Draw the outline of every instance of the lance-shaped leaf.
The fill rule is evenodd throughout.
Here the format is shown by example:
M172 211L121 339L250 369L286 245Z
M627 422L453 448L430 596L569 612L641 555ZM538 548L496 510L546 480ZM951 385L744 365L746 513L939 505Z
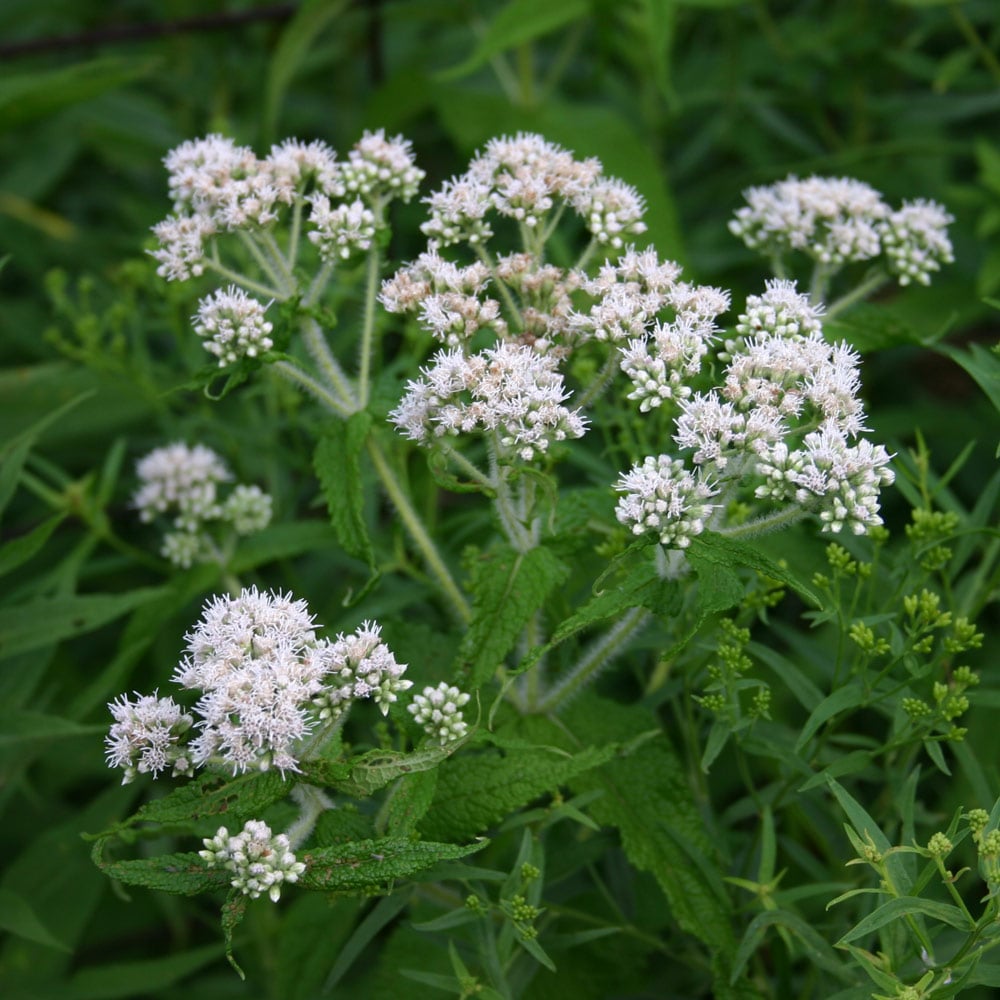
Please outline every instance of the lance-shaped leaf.
M223 868L209 868L196 852L159 856L155 858L114 861L105 861L101 855L104 841L100 840L95 846L93 854L95 862L105 874L127 885L153 889L179 895L192 895L225 888L231 880L231 874Z
M331 892L355 893L383 890L399 879L409 878L441 861L458 859L481 849L486 844L485 840L471 844L438 843L426 841L414 841L408 838L383 838L327 847L300 853L298 859L306 864L306 870L299 878L297 885L305 888Z

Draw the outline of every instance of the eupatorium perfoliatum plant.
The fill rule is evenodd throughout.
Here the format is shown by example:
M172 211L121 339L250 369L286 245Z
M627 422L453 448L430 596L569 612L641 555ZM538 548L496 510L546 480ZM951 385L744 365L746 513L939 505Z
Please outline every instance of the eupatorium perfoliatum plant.
M696 942L681 979L688 995L761 996L766 940L790 963L815 964L844 988L920 997L972 974L989 937L992 897L982 917L926 896L935 877L956 895L943 861L970 829L989 885L994 881L998 810L958 816L925 847L889 847L900 828L885 808L877 823L848 789L851 775L884 765L915 795L923 759L945 772L977 674L956 660L983 639L947 584L955 525L921 503L900 546L882 525L881 495L901 470L865 416L859 352L826 336L823 324L889 282L926 284L952 257L946 210L922 199L893 210L872 187L851 178L806 177L749 190L729 229L772 263L772 275L738 305L725 290L695 283L643 241L642 194L537 134L495 138L425 199L420 232L389 232L424 179L409 142L369 132L342 158L322 142L283 141L263 157L219 134L184 143L165 157L174 212L154 228L157 271L166 281L194 283L192 330L211 357L200 383L230 393L249 378L281 380L304 393L318 434L313 465L340 547L368 570L353 630L324 635L308 605L334 608L330 593L292 595L266 574L247 587L232 569L239 539L293 516L255 485L236 485L224 459L202 444L168 443L139 460L133 506L144 520L173 519L160 551L179 570L218 562L230 592L206 596L201 618L185 636L169 694L135 692L112 701L106 760L130 782L157 777L174 788L97 838L94 859L119 881L180 893L229 891L222 922L230 942L250 899L315 892L402 900L371 912L381 928L407 904L422 933L447 937L452 972L422 972L423 982L466 995L517 997L561 965L566 949L617 932L655 954L657 937L631 923L617 892L645 893L644 871L671 915L657 933ZM835 851L835 832L807 833L812 797L833 794L850 825L841 864L857 857L879 873L879 888L811 884L810 851ZM767 626L768 614L792 589L835 652L815 663L794 663ZM776 533L833 535L828 571L811 576L774 557ZM724 753L746 785L739 809L713 808L709 772ZM401 574L423 589L425 621L397 614L378 597ZM116 860L108 852L149 832L169 833L186 853ZM614 890L603 884L600 855L622 849L632 874ZM926 859L926 874L901 878L902 850ZM440 633L444 664L406 632ZM417 651L401 664L382 630ZM852 924L815 925L853 903ZM577 903L591 892L605 899L588 917ZM777 856L799 885L778 887ZM411 258L389 263L389 246L411 246ZM853 943L881 930L878 954ZM928 467L904 463L908 478L925 483ZM743 911L740 890L753 892L759 908Z

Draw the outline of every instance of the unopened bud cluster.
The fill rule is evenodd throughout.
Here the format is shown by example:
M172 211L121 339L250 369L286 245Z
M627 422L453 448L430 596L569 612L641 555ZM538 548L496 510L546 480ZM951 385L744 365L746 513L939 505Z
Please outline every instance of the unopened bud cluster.
M468 726L464 719L461 708L471 700L469 694L446 682L442 682L435 687L428 686L424 688L422 693L414 696L407 710L414 715L414 721L421 725L432 741L443 745L463 738L468 732Z
M220 530L227 527L237 535L248 535L262 530L271 521L272 503L270 496L254 485L236 484L224 501L219 495L219 487L233 478L224 461L212 450L202 445L188 446L180 441L151 451L137 463L137 475L141 485L132 498L132 506L139 511L141 520L149 523L160 515L172 518L172 529L164 535L161 554L175 565L186 568L194 563L223 559L217 538Z
M245 894L255 899L265 892L274 903L278 901L283 883L294 883L305 870L305 864L298 861L291 850L288 837L283 834L273 834L269 826L261 821L252 820L247 822L240 833L231 835L226 827L220 827L215 836L204 840L205 849L199 852L209 868L220 865L232 873L231 885Z

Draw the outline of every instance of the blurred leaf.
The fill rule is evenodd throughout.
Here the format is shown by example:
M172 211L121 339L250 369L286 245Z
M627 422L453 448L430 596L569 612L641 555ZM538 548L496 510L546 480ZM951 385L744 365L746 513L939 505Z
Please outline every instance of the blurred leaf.
M969 373L987 396L996 410L1000 411L1000 357L977 343L970 343L967 350L962 350L946 344L937 345L936 350L950 358Z
M19 653L48 646L69 638L85 634L113 621L139 606L162 597L166 589L161 587L138 588L121 594L98 594L38 599L23 604L0 609L0 659Z
M55 529L65 520L67 512L60 512L43 522L27 534L10 540L0 545L0 577L31 559L46 543Z
M0 80L0 132L52 114L63 107L89 100L98 95L149 75L161 67L159 60L109 57L60 68L8 76Z
M70 981L67 993L59 995L66 1000L114 1000L118 998L130 999L174 986L197 971L217 962L224 950L221 945L213 944L163 957L142 961L105 964L98 968L84 968L76 972Z
M43 925L27 900L10 890L0 888L0 928L8 932L57 950L71 952L70 948L53 936L49 930Z
M83 725L63 717L31 711L7 712L0 712L0 750L19 744L102 734L108 728L104 725Z
M493 57L513 47L533 40L589 14L590 6L589 0L547 0L543 4L533 0L512 0L502 6L485 30L471 54L461 63L438 74L439 80L453 80L469 74L485 64Z
M307 57L331 22L343 15L350 4L345 0L304 0L295 14L284 30L279 43L269 63L269 71L265 86L261 123L262 141L266 146L276 140L278 120L283 102L293 79L302 69Z
M853 981L853 973L846 967L826 939L802 916L784 909L771 909L756 915L747 928L733 961L733 971L731 981L735 982L745 965L759 948L769 927L775 926L786 929L798 940L802 954L810 963L830 971L840 979L849 982Z

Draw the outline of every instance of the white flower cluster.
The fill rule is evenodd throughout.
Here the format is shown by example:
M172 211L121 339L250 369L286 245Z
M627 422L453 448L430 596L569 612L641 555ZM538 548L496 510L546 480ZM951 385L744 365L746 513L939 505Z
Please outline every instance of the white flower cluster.
M210 239L235 230L256 231L272 227L288 209L308 204L311 208L309 237L325 260L333 261L369 247L374 234L375 220L388 200L395 197L410 200L424 174L415 164L409 142L400 137L388 138L381 132L365 133L348 155L348 161L337 161L335 152L322 142L304 143L291 139L272 147L268 156L260 159L248 148L217 134L183 143L165 156L169 189L175 213L152 228L160 246L152 252L160 275L170 280L185 280L202 274L207 266L206 249ZM343 202L334 208L331 198Z
M415 695L407 710L413 714L415 722L421 725L432 741L442 745L461 739L468 734L468 725L465 721L461 708L471 700L469 694L446 682L441 682L436 687L426 686L421 694Z
M582 437L586 426L584 417L561 404L569 397L554 358L539 354L527 345L504 343L468 357L459 350L440 351L422 371L423 378L408 383L406 393L397 408L389 415L392 422L409 438L423 444L446 435L494 432L503 457L529 462L546 453L553 442Z
M615 263L606 262L594 278L580 281L582 290L595 299L588 312L573 311L567 323L578 342L590 339L615 343L620 349L620 367L634 384L628 398L639 402L642 413L662 405L665 400L683 398L690 393L689 381L697 374L717 333L716 318L730 307L728 293L708 286L695 286L679 280L680 266L660 260L653 249L639 252L630 247Z
M636 535L654 533L663 545L684 548L690 545L691 538L701 533L714 506L706 501L719 491L699 475L686 470L683 461L666 455L650 456L620 477L615 489L625 494L617 503L616 518Z
M514 220L533 230L542 230L550 217L567 207L581 217L596 243L620 249L628 236L644 232L644 202L638 192L619 180L605 177L597 159L576 160L571 153L535 134L520 133L515 137L493 138L471 163L466 173L451 180L427 199L431 216L421 229L441 247L464 241L473 245L487 241L493 233L488 217L491 212Z
M197 561L209 561L218 557L219 551L207 527L227 523L238 535L247 535L263 529L271 521L272 498L255 486L237 485L223 503L218 496L218 486L232 479L232 475L222 459L212 450L202 445L190 447L180 441L154 450L137 462L137 475L141 485L132 498L132 506L139 511L142 522L151 522L159 515L173 516L173 529L164 536L161 554L176 565L187 568Z
M226 289L221 289L200 300L197 313L192 318L196 333L205 339L204 348L218 358L219 368L232 364L244 357L254 358L274 347L270 335L274 326L265 319L266 306L233 284Z
M870 260L884 253L888 269L904 285L914 281L928 285L931 273L954 259L946 228L953 218L937 203L922 201L907 204L894 213L875 189L860 181L848 178L809 177L803 181L793 176L773 185L751 188L744 193L748 205L738 209L728 228L750 247L776 259L793 250L804 253L831 270L848 263Z
M108 765L124 767L129 781L138 773L157 773L172 765L176 773L191 773L194 767L211 766L237 773L252 769L298 771L300 753L317 726L341 717L354 700L371 698L385 713L398 694L412 686L403 676L405 669L381 640L379 625L367 622L351 636L338 635L336 641L318 638L306 602L253 588L243 590L239 597L217 596L206 603L201 619L186 637L186 653L172 679L183 688L201 693L189 716L170 700L149 696L133 703L124 697L108 705L116 721L107 739ZM182 747L180 741L194 721L195 737Z
M666 455L647 458L619 480L618 518L637 534L652 532L665 544L683 547L704 528L711 508L705 499L720 492L731 498L742 483L756 483L753 498L770 503L790 503L819 518L824 531L862 533L879 523L878 489L894 480L885 448L858 437L865 431L863 406L860 399L859 356L845 343L831 345L822 338L819 309L811 305L790 281L770 281L763 295L750 297L735 329L743 336L726 341L719 361L726 361L719 384L708 390L678 394L674 441L680 449L691 452L695 471L687 471L682 461Z
M377 704L383 715L387 714L392 703L396 701L399 693L408 690L413 682L403 677L407 665L397 663L393 653L381 639L381 629L376 623L366 621L350 636L339 634L334 642L326 644L320 652L326 673L323 690L312 700L321 720L336 719L356 700L371 699Z
M288 837L283 834L274 835L268 825L261 821L249 820L239 834L231 835L226 827L220 827L215 836L204 840L205 849L199 852L209 868L219 865L232 873L231 886L254 899L266 892L273 903L279 901L282 884L296 882L307 866L298 861L291 849Z
M124 772L122 784L128 784L139 774L151 774L154 778L162 771L172 767L173 776L194 774L188 753L180 745L180 739L193 724L193 717L186 713L170 698L160 698L154 691L153 695L141 696L137 694L134 702L123 694L108 706L115 721L111 727L105 741L108 767L121 767Z

